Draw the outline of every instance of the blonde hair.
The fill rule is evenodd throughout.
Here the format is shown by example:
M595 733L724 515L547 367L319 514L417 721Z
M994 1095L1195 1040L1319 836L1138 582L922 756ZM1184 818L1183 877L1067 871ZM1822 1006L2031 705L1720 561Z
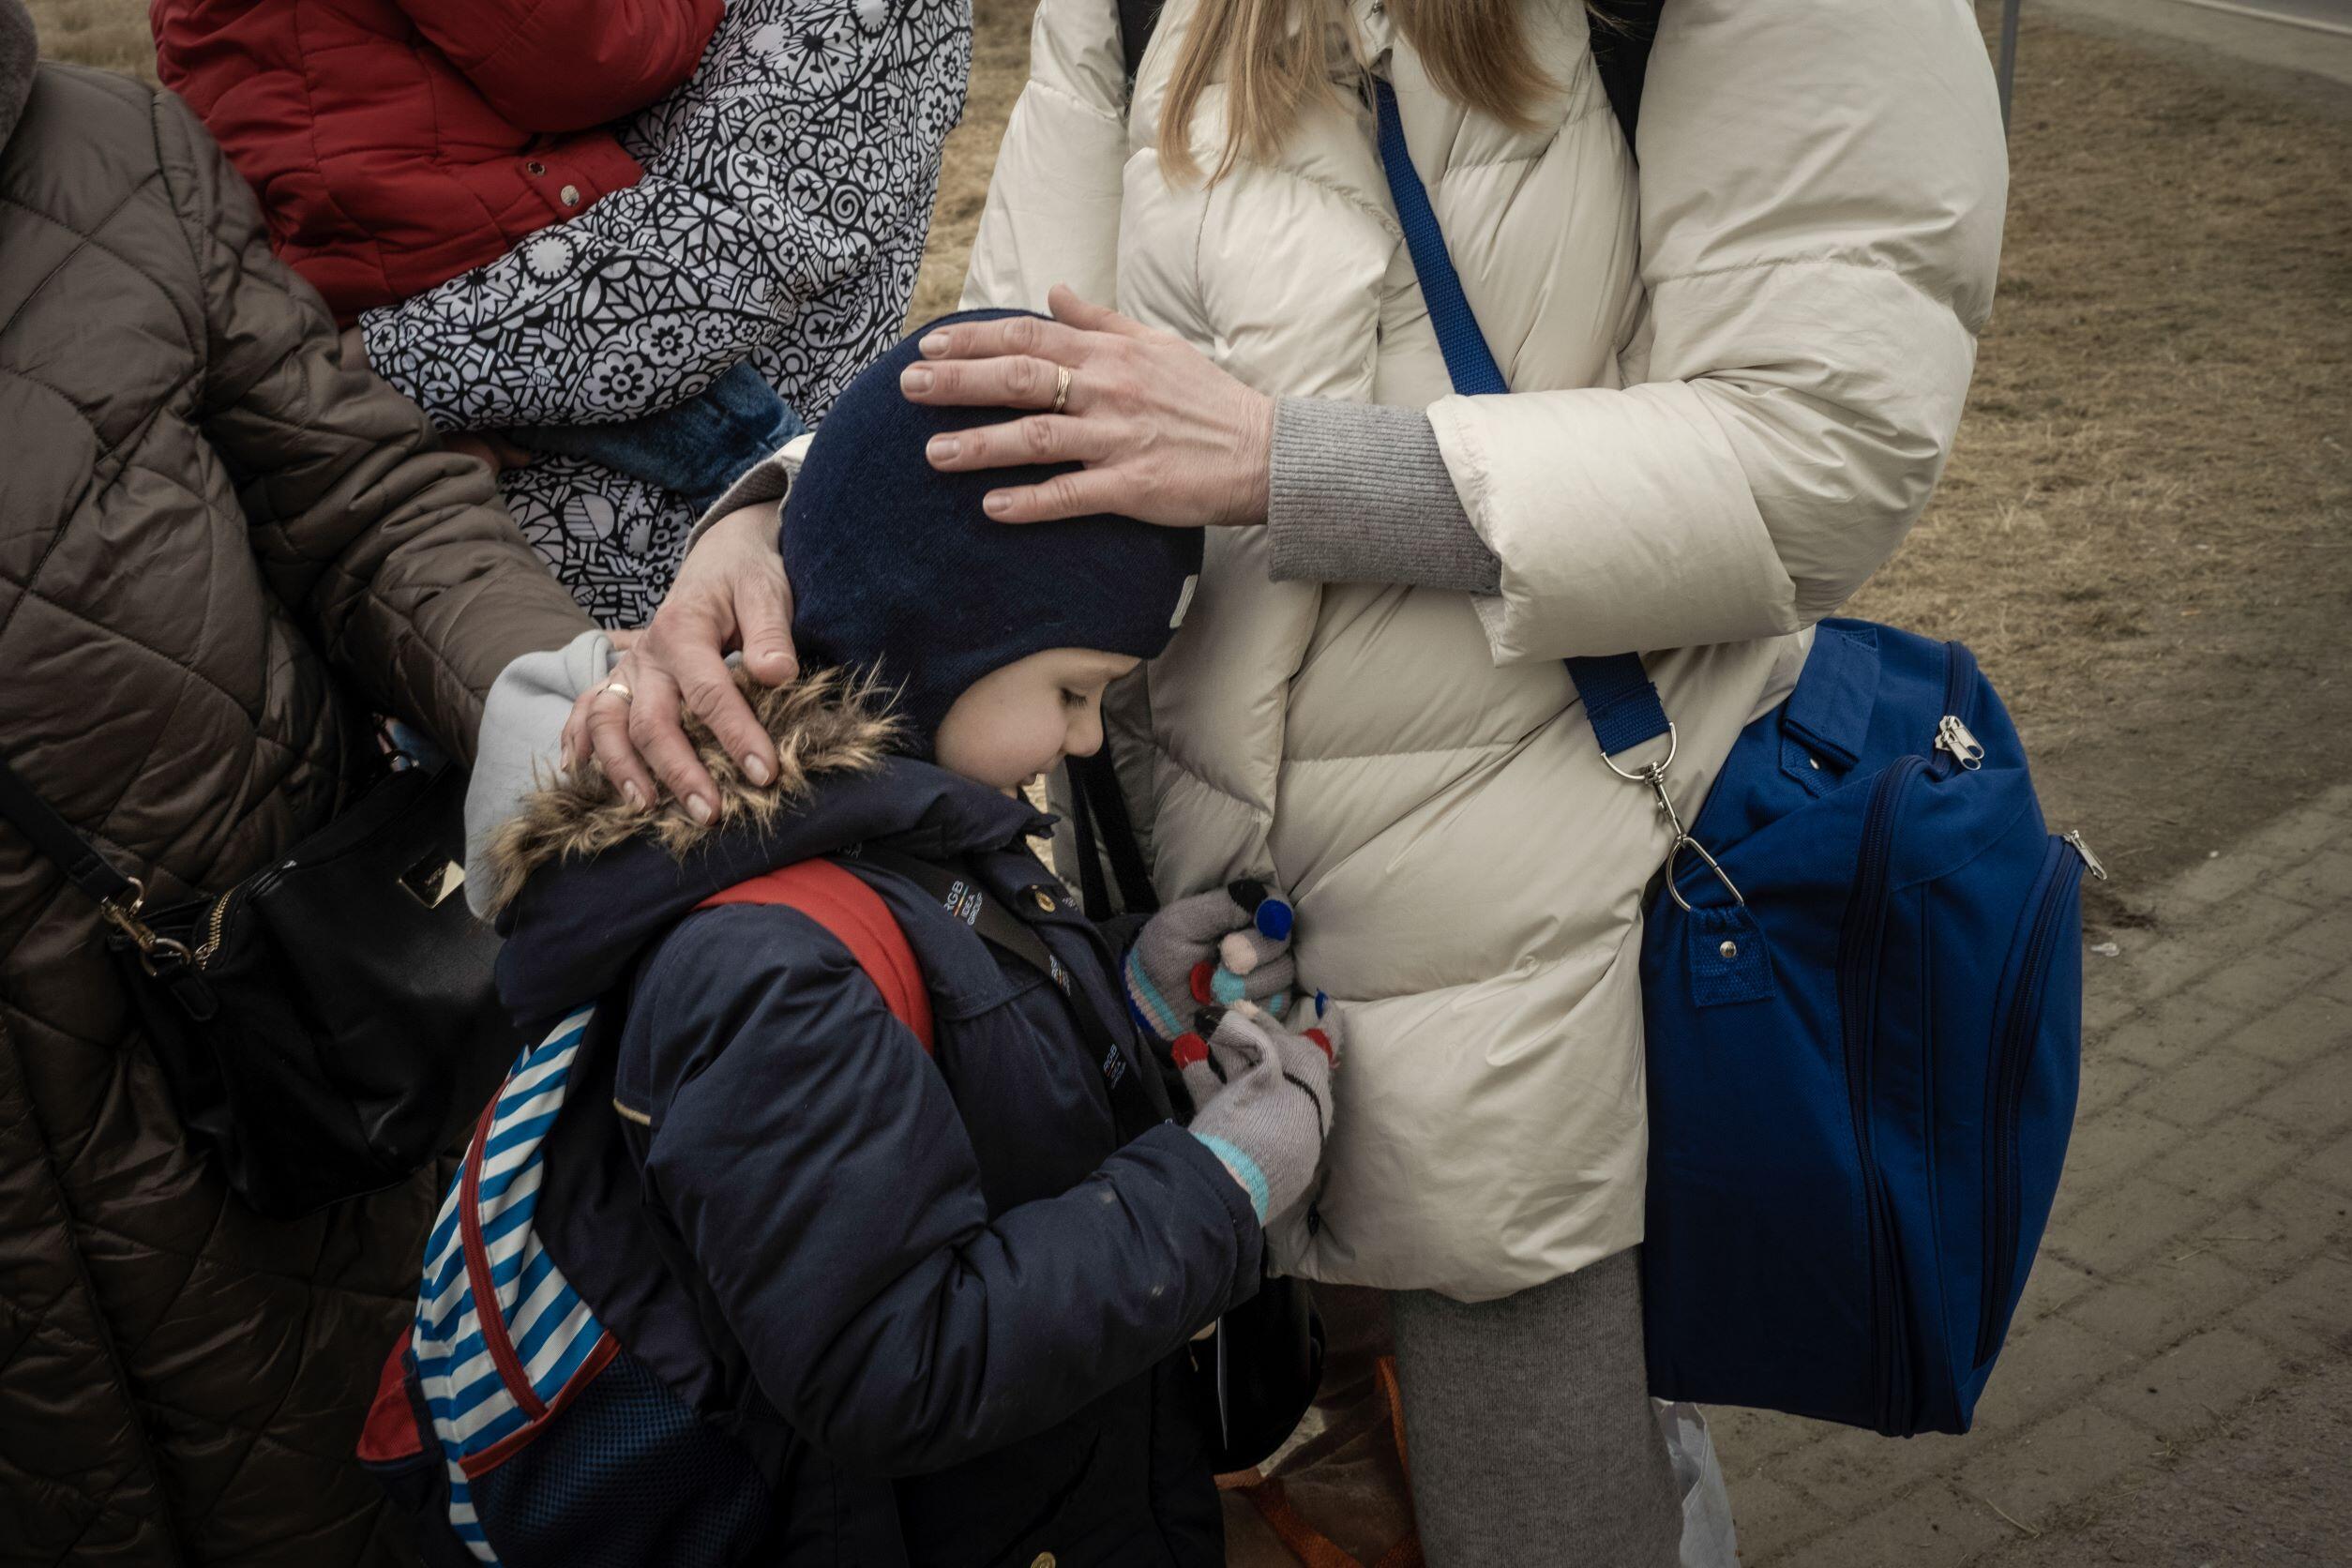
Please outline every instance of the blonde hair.
M1346 0L1199 0L1183 41L1159 128L1158 149L1162 165L1178 180L1197 177L1200 172L1190 144L1190 124L1203 91L1221 75L1227 86L1227 142L1210 182L1222 177L1239 159L1271 160L1304 106L1334 97L1334 53L1359 53ZM1532 129L1531 104L1557 85L1530 59L1521 10L1525 0L1388 0L1386 10L1445 97L1515 129Z

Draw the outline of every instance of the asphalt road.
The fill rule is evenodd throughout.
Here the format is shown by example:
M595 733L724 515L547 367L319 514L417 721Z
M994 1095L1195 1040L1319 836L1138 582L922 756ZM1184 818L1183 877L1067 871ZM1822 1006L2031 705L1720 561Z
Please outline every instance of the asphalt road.
M2103 32L2123 32L2226 56L2255 67L2321 78L2352 86L2352 0L2024 0L2023 15L2069 23L2085 21ZM1999 0L1979 0L1982 14L1997 13ZM2031 71L2030 62L2022 52L2018 68L2021 81Z
M2272 25L2312 24L2305 30L2338 31L2352 36L2352 0L2157 0L2159 4L2182 6L2224 14L2247 12L2278 19Z

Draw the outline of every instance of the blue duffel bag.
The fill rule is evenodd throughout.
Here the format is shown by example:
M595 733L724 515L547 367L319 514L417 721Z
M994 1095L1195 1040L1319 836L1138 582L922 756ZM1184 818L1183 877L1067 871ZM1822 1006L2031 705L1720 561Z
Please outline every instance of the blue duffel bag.
M1966 1431L2031 1265L2058 1184L2075 1107L2080 1033L2080 877L2097 867L2078 836L2047 833L2013 725L1967 649L1860 621L1823 622L1793 694L1737 740L1650 913L1642 952L1651 1120L1644 1303L1651 1386L1663 1397L1775 1409L1896 1434Z
M1675 837L1642 949L1651 1134L1643 1270L1650 1387L1659 1398L1767 1408L1900 1435L1967 1430L2034 1259L2058 1180L2075 1106L2080 1038L2080 876L2103 871L2076 834L2048 835L2013 722L1966 648L1858 621L1822 622L1792 696L1742 731L1695 822L1682 824L1665 788L1674 732L1636 655L1566 660L1601 750L1628 784L1651 789ZM1470 395L1509 391L1470 310L1406 148L1391 88L1374 83L1381 152L1398 216L1455 389Z

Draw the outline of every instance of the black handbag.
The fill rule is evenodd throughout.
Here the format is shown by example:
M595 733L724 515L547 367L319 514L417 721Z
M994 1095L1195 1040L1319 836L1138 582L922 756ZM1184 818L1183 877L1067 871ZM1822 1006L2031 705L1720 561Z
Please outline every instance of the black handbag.
M146 908L144 886L112 865L1 761L0 810L98 906L188 1136L215 1161L234 1194L259 1213L286 1219L398 1183L457 1141L517 1055L522 1039L499 1005L492 977L499 938L474 918L461 897L465 776L456 767L391 769L320 832L219 895L159 909Z
M1255 1295L1219 1319L1213 1334L1189 1347L1196 1389L1208 1409L1209 1428L1218 1439L1212 1468L1219 1474L1250 1470L1274 1455L1315 1401L1325 1363L1325 1334L1306 1281L1267 1273ZM1125 913L1154 912L1159 906L1107 747L1091 758L1071 758L1067 761L1082 909L1098 923L1110 915L1108 881L1115 881Z

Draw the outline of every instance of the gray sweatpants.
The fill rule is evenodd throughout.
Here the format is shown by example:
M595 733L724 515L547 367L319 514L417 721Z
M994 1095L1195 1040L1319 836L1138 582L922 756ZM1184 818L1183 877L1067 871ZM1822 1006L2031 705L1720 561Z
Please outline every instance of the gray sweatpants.
M1647 1392L1636 1253L1628 1251L1548 1284L1492 1302L1467 1304L1431 1292L1396 1292L1388 1296L1398 1363L1413 1499L1429 1568L1512 1568L1539 1563L1563 1568L1677 1568L1683 1522L1672 1465Z

